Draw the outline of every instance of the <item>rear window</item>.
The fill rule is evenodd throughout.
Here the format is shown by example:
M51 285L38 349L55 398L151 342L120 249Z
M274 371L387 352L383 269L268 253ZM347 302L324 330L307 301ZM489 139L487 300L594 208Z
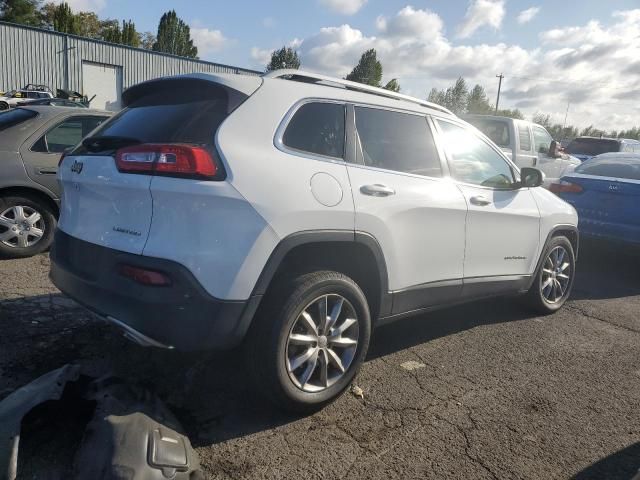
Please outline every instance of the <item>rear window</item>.
M594 158L583 163L576 168L574 172L586 175L610 177L624 179L640 180L640 159L626 158L604 158L602 159Z
M4 130L8 128L19 124L37 116L37 113L31 110L27 110L19 108L11 110L0 113L0 131Z
M156 89L134 101L126 108L94 132L90 139L98 140L103 137L112 137L116 139L125 139L133 143L181 143L207 145L213 144L216 130L228 114L228 96L223 88L213 85L198 84L191 85L189 89L178 90L170 88ZM73 154L82 154L88 152L84 146L79 146ZM109 146L109 142L104 142L105 147ZM91 153L97 153L96 149L92 149ZM102 152L110 149L104 148Z
M509 124L506 122L498 120L486 119L477 119L475 118L468 121L471 123L496 144L501 147L510 147L511 143L509 128Z
M529 128L525 125L518 124L517 126L520 144L520 151L531 151L531 139L530 135Z
M565 151L570 154L585 155L594 156L610 152L618 152L620 148L620 143L615 140L591 138L576 138L570 142Z
M290 148L319 155L337 158L343 158L344 154L345 130L345 105L333 103L305 103L298 109L287 126L282 139L282 143Z

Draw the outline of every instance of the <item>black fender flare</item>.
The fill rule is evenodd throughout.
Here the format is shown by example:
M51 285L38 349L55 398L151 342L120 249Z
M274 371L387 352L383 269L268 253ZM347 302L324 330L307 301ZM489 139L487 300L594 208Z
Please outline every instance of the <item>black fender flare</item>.
M388 275L385 257L377 240L371 235L364 232L345 230L310 230L292 234L282 239L272 252L260 275L252 293L252 297L263 296L266 292L276 272L288 253L298 246L314 243L341 242L357 242L368 248L375 259L379 274L380 290L381 294L379 315L383 316L391 312L391 297L388 286Z
M544 253L549 243L553 237L557 236L557 233L561 231L570 231L575 234L576 242L574 253L576 262L578 258L579 240L579 233L578 229L575 225L565 224L560 224L551 229L549 232L541 250L536 265L536 267L531 276L531 280L527 286L526 291L530 289L541 267L544 260Z

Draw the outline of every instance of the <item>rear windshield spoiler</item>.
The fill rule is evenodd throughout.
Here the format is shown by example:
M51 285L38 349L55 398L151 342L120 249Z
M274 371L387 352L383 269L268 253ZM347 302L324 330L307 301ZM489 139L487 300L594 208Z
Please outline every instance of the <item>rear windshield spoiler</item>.
M254 76L235 74L192 74L179 76L159 78L147 81L133 86L124 91L122 95L122 103L123 107L127 107L137 100L157 90L165 90L169 96L172 91L191 88L196 84L200 83L213 84L223 87L227 92L229 100L229 111L233 111L241 103L254 93L262 84L263 80L260 76Z

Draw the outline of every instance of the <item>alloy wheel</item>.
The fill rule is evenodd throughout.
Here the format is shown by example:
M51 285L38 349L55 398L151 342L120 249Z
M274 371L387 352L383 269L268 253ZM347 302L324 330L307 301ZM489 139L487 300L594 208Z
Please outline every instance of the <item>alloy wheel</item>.
M33 246L41 240L45 232L45 223L42 215L32 207L16 205L9 208L0 213L0 242L7 246L17 248L25 248Z
M567 292L573 273L573 269L568 252L563 246L555 246L549 253L543 265L541 281L541 291L542 295L547 302L553 304L563 300Z
M288 335L286 350L286 366L290 379L297 387L306 392L320 392L332 386L349 370L358 348L359 326L357 314L351 303L339 294L328 294L315 299L304 308L295 321Z

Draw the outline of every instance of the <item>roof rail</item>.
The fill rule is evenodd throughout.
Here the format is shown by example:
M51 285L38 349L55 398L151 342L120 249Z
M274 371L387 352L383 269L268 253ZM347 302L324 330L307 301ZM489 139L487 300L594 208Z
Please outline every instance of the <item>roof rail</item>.
M339 86L347 89L405 101L413 103L453 115L450 110L437 104L406 95L356 82L346 80L320 74L294 69L281 69L265 73L263 76L267 78L287 78L295 81L312 82L326 82L333 85L326 86Z

